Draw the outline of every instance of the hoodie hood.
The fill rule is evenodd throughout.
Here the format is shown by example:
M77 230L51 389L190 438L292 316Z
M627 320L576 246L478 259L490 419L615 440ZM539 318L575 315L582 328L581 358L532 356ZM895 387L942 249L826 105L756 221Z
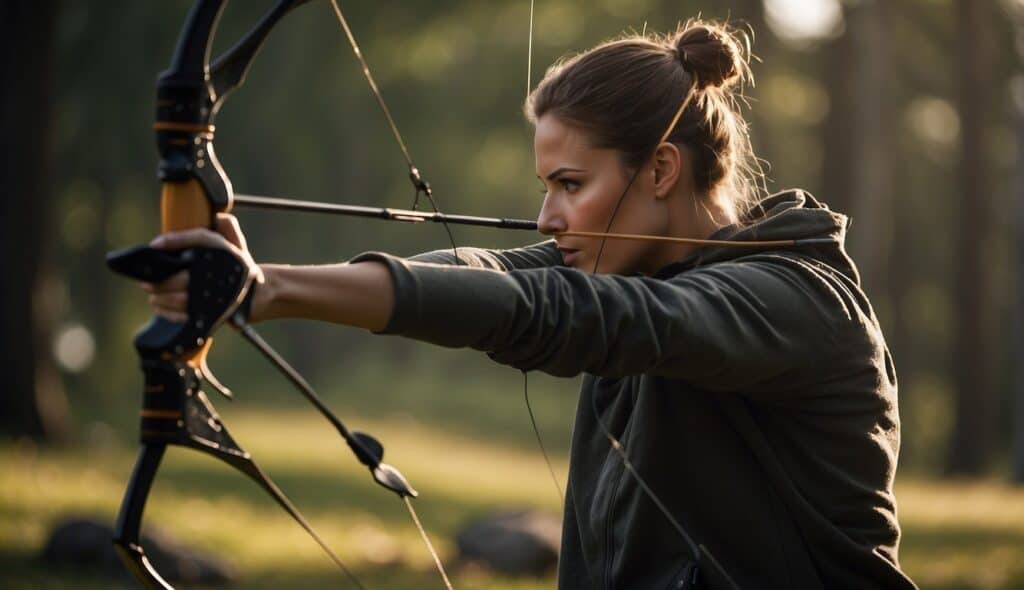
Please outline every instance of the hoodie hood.
M846 215L832 211L806 191L799 189L790 189L766 197L752 208L745 221L723 227L711 235L708 239L741 242L814 239L827 241L810 244L766 248L755 246L703 246L683 260L664 267L655 276L662 279L699 266L733 260L769 251L788 251L812 258L833 267L859 284L859 276L854 264L845 251L845 237L849 221Z

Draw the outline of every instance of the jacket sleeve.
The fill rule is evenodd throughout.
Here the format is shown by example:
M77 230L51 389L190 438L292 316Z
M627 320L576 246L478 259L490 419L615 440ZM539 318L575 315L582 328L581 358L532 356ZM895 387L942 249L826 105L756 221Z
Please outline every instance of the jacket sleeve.
M547 241L519 248L504 250L487 249L468 247L457 247L458 258L457 262L452 248L432 251L411 257L412 261L449 265L458 265L504 271L531 268L538 268L561 265L562 259L553 239Z
M779 376L814 362L830 345L842 322L851 320L825 281L813 278L811 267L765 260L720 263L685 272L668 279L589 274L569 267L538 268L505 272L413 262L371 252L356 259L381 261L389 267L396 285L396 307L384 333L401 335L449 347L469 347L488 352L494 360L524 370L539 370L558 376L572 376L582 372L609 377L645 374L683 379L714 389L733 389Z

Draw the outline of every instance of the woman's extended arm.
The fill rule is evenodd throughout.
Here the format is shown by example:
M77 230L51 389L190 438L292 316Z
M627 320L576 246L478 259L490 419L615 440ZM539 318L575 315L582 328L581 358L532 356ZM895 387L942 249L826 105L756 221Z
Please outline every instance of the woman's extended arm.
M834 348L827 343L846 321L843 304L835 302L835 290L809 267L787 257L767 255L748 257L746 262L720 263L665 279L591 274L565 267L506 270L405 260L381 254L365 254L348 263L323 266L256 266L234 227L219 227L221 234L199 229L162 235L153 245L173 249L201 246L230 248L259 280L250 314L253 321L285 317L321 320L409 337L448 347L469 347L488 352L495 360L520 368L567 376L585 372L608 377L645 373L733 387L787 372ZM183 319L189 278L183 274L149 288L156 312L176 322Z
M389 271L383 263L372 261L355 263L317 266L260 265L266 280L255 293L251 321L285 318L296 318L320 320L364 328L377 332L385 328L391 316L395 301L394 284ZM530 246L508 250L495 250L475 248L458 248L458 263L450 249L440 250L415 256L412 260L438 264L454 265L504 271L552 266L561 263L561 257L551 240Z
M590 274L573 268L557 267L504 272L409 261L376 252L357 257L354 262L377 261L387 264L394 282L394 311L381 333L398 335L453 348L468 347L487 352L494 360L524 370L539 370L562 377L584 373L612 377L641 374L687 379L696 384L732 389L773 378L821 360L822 355L834 350L835 335L854 321L825 276L795 258L778 255L749 256L745 261L716 264L663 279Z
M286 318L321 320L377 331L384 330L391 316L395 300L394 283L385 264L373 261L316 266L257 265L249 254L244 236L235 217L221 213L217 219L217 233L203 228L165 234L153 240L151 246L173 250L194 247L224 248L232 251L256 279L257 284L250 310L250 321ZM530 246L508 250L492 250L473 248L459 248L459 261L449 249L419 255L414 259L437 264L465 266L505 271L520 268L534 268L559 264L562 258L551 240ZM186 272L157 285L143 283L143 288L150 293L150 302L156 313L172 321L184 321L189 277Z
M385 265L378 262L316 266L257 265L252 259L237 220L229 214L218 214L217 232L201 228L163 234L150 242L153 247L174 250L196 247L221 248L231 251L242 265L247 266L256 283L249 319L254 322L274 318L297 318L327 321L379 331L387 325L394 306L394 284ZM185 270L158 284L142 283L143 289L149 293L149 301L157 314L171 321L180 322L186 319L189 276Z
M296 318L326 321L377 331L382 330L387 324L394 306L394 288L390 273L384 264L376 262L317 266L260 265L266 280L255 292L250 319L252 322L281 318Z

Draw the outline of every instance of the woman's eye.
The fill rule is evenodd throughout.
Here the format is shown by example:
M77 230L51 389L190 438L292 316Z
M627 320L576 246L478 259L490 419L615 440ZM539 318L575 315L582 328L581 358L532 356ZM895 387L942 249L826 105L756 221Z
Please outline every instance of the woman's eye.
M559 181L566 193L573 193L580 188L581 185L582 184L576 181L568 179L562 179Z
M556 181L561 190L569 194L572 194L579 190L582 184L581 182L563 178ZM544 186L539 189L540 194L546 197L553 190L547 186Z

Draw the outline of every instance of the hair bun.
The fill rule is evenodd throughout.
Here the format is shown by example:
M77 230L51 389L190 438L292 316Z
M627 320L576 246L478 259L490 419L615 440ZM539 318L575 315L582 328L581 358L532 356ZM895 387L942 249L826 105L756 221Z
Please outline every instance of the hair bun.
M731 32L723 27L700 22L688 23L679 29L671 43L685 70L693 75L698 91L710 87L726 87L740 80L747 69L747 62L739 41Z

